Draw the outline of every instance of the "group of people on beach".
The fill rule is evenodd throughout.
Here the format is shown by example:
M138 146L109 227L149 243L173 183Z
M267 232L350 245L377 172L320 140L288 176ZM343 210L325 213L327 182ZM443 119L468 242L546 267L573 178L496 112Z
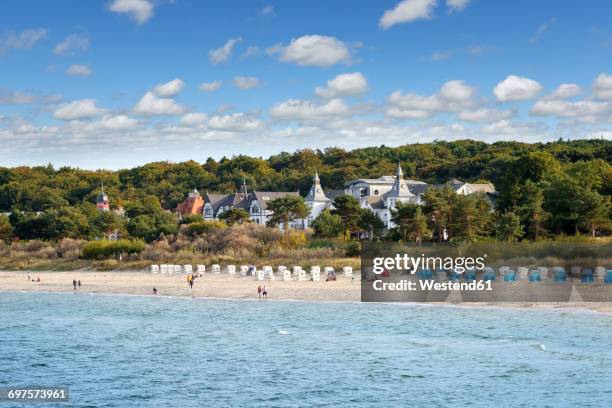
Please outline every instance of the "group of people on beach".
M40 277L38 276L35 278L30 276L29 271L27 275L27 280L33 282L41 282Z
M78 280L73 280L73 286L74 290L77 290L77 286L79 290L80 289L82 284L80 280L76 281Z
M262 287L260 284L257 289L258 295L258 297L261 301L262 297L263 299L267 299L267 295L268 293L265 285Z

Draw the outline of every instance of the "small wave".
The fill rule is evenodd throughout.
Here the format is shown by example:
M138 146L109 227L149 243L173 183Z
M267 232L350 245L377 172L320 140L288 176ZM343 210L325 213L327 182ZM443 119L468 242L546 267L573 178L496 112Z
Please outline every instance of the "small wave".
M280 329L276 332L279 334L283 335L287 335L290 333L284 330Z

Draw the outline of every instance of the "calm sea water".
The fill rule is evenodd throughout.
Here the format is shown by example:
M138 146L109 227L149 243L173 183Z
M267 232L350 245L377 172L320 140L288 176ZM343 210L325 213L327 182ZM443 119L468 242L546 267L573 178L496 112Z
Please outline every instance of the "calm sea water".
M30 384L70 386L71 400L69 406L83 407L326 406L448 406L517 407L608 406L612 405L612 316L580 311L530 311L395 304L313 303L281 301L242 301L69 294L0 292L0 387Z

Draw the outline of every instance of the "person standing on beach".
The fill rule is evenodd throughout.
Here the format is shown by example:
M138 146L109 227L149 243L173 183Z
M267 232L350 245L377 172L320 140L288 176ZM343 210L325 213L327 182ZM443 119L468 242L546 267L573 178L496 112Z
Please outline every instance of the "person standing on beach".
M157 290L154 286L153 291L153 295L156 295L157 294Z
M81 283L80 278L77 283L78 288L80 289L81 287Z
M193 278L190 276L189 275L188 281L190 289L194 288L193 287Z
M257 289L258 295L258 299L261 299L262 289L261 285L259 285Z
M75 291L77 287L77 281L75 280L73 280L73 285Z
M267 290L265 285L264 285L262 290L262 294L264 299L267 299Z

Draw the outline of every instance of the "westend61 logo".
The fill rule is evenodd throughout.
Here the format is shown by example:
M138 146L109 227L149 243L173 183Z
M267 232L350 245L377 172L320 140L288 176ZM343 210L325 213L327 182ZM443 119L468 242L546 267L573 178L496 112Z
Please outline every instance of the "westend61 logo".
M451 270L458 274L462 274L468 270L477 269L481 270L485 268L485 264L486 254L480 257L471 257L459 256L455 257L427 256L424 253L416 257L405 254L397 254L392 257L374 257L372 271L376 275L381 275L387 271L401 271L413 274L420 270Z

